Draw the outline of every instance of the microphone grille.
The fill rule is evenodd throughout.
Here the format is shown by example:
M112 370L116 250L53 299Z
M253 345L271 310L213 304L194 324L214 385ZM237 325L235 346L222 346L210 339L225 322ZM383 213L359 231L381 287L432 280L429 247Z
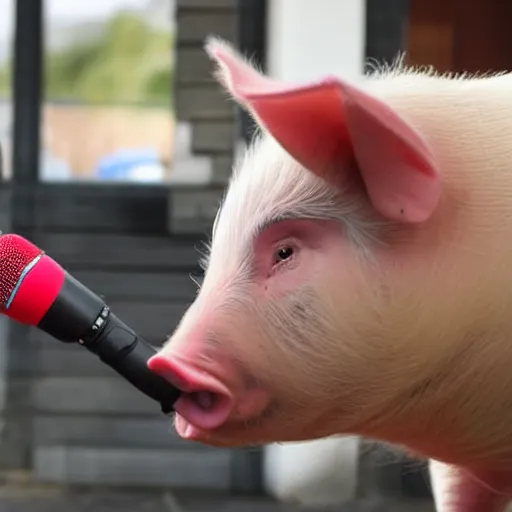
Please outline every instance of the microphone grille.
M4 309L23 274L28 265L43 252L42 250L21 236L12 234L0 235L0 309Z

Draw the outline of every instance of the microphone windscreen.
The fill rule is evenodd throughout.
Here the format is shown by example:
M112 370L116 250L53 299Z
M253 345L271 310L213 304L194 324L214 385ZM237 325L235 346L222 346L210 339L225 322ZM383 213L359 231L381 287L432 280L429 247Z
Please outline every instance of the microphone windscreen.
M24 274L29 266L43 251L23 237L13 234L0 235L0 310L5 310L16 288L23 278Z

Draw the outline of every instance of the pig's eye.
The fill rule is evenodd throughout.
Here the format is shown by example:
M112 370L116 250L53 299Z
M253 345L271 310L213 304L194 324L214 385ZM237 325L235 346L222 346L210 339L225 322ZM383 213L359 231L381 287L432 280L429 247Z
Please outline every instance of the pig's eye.
M289 246L286 246L281 248L275 253L274 260L274 264L277 264L281 262L289 259L293 256L294 252L293 248Z

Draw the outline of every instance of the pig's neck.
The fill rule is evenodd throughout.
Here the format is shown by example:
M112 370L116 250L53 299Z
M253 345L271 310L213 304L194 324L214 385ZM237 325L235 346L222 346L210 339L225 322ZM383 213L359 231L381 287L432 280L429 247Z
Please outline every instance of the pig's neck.
M436 105L426 109L427 104L408 111L411 120L423 131L430 134L430 140L442 169L445 190L443 200L434 218L425 227L413 228L402 238L403 244L392 257L400 263L393 278L398 282L404 298L411 305L411 286L415 286L415 309L411 319L415 339L410 339L402 365L391 371L404 373L403 389L380 413L380 419L368 425L367 434L405 445L427 456L469 466L512 467L512 94L512 78L506 77L491 90L476 87L463 93L454 89L436 98ZM408 336L406 325L403 329L404 343ZM400 319L390 314L391 321Z

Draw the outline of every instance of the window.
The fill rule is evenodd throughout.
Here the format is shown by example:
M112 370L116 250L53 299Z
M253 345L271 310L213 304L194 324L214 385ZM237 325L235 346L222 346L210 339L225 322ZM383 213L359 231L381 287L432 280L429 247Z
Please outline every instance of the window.
M14 17L15 0L0 0L0 146L2 151L3 174L2 179L9 180L12 173L12 131L13 111L11 83L13 55Z
M169 176L173 159L175 120L173 112L174 30L174 2L169 0L88 0L84 2L65 2L61 0L45 0L45 15L44 96L42 114L40 176L41 181L106 182L164 183Z

